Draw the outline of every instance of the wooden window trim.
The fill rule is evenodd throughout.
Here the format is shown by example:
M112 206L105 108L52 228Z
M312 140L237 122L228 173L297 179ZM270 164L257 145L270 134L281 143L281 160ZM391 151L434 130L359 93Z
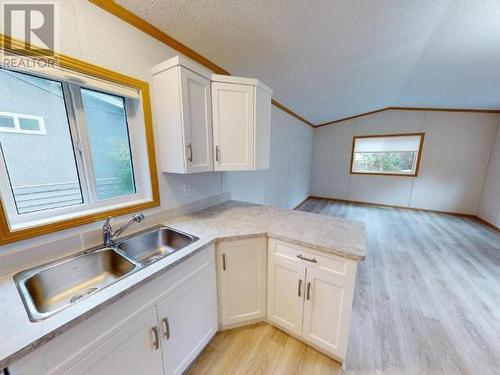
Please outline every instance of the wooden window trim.
M149 87L148 83L86 62L61 54L54 53L47 57L47 51L34 48L26 49L25 43L0 34L0 49L17 54L21 51L30 57L49 58L55 60L60 67L78 72L137 89L139 90L143 108L145 130L151 186L151 200L146 202L90 214L82 216L41 225L36 227L17 230L11 230L3 205L0 199L0 245L11 243L63 230L98 221L110 216L118 216L159 206L160 202L153 129Z
M368 135L358 136L353 136L352 146L350 166L350 175L379 176L387 176L410 177L418 177L420 166L423 148L425 137L425 132L419 133L409 133L387 134ZM356 139L371 138L401 137L402 136L420 136L420 141L416 164L415 172L411 174L395 173L366 172L359 172L353 171L354 154Z

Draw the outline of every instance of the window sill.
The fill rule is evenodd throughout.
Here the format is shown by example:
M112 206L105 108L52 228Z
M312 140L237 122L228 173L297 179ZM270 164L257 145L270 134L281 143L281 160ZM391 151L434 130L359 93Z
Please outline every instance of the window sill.
M46 219L32 220L32 221L11 225L10 228L13 233L26 230L37 230L39 227L46 226L56 225L65 223L79 225L78 221L86 221L81 224L83 224L105 218L106 216L121 215L123 210L133 211L142 209L141 207L149 208L148 206L158 206L151 198L147 199L138 199L124 203L116 204L103 207L93 208L51 217Z
M417 177L418 175L418 173L413 173L409 174L405 173L391 173L371 172L360 172L350 171L350 174L355 175L362 175L381 176L388 176L407 177Z

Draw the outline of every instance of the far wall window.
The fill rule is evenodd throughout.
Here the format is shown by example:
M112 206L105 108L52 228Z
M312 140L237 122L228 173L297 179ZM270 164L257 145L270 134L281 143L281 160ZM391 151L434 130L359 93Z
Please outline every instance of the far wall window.
M424 133L408 134L365 136L358 136L353 138L353 150L351 168L351 173L356 174L390 175L409 176L417 176L424 137Z

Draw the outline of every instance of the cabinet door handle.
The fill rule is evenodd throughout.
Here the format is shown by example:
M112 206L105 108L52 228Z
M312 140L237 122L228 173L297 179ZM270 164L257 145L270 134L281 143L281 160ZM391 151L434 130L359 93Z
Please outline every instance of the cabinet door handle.
M317 259L315 258L309 258L305 257L301 254L297 254L299 255L296 255L296 257L302 260L314 263L317 263Z
M216 150L215 155L217 163L218 162L220 162L220 152L219 147L220 146L216 145Z
M154 327L150 330L152 330L154 337L153 345L155 350L158 350L159 348L159 337L158 328L156 327Z
M226 255L224 254L222 254L222 261L223 271L226 271Z
M299 279L298 284L298 297L301 297L301 289L302 281L303 280Z
M310 300L310 294L311 284L309 281L307 284L306 299L309 300Z
M189 154L188 158L188 161L191 162L193 161L193 152L192 145L190 142L187 146L188 152L189 150L188 156Z
M168 318L164 318L162 321L162 323L164 326L164 335L167 340L170 339L170 329L169 322Z

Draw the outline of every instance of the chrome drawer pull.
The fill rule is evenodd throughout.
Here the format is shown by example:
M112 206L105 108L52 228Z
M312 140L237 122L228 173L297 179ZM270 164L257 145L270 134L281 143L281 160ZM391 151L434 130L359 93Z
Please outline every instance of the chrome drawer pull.
M170 328L168 318L164 318L162 321L162 322L164 326L164 335L167 340L170 339Z
M158 328L156 327L154 327L151 329L154 335L154 339L153 344L155 350L158 350L159 348L159 337Z
M302 260L314 263L317 263L317 259L315 258L311 258L313 259L305 257L301 254L297 254L299 255L296 255L296 257Z

